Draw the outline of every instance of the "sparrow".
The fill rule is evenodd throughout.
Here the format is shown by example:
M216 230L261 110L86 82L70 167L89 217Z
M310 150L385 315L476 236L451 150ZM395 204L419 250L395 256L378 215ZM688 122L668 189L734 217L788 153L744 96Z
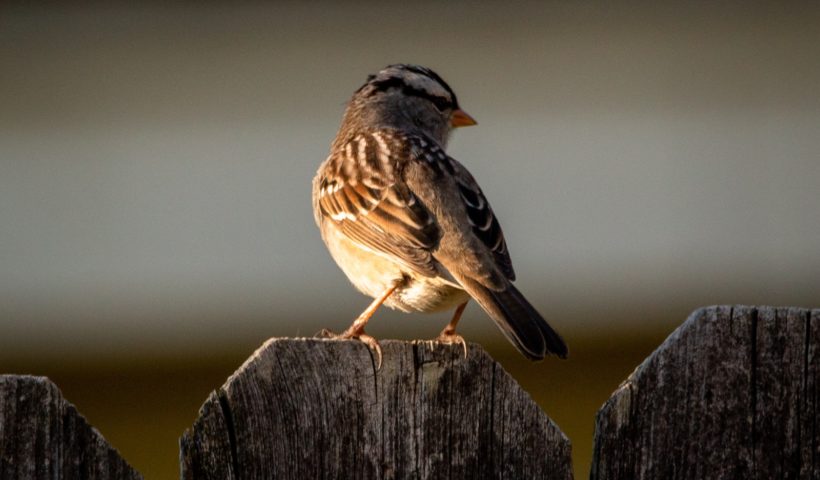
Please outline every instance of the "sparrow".
M494 321L509 341L527 358L540 361L549 353L565 359L569 350L564 341L514 286L515 275L501 226L481 188L465 167L444 151L452 130L478 123L460 107L451 87L431 69L412 64L393 64L370 76L351 97L327 159L320 165L312 184L312 208L322 237L333 259L358 290L375 299L338 338L359 339L375 351L381 363L381 350L377 341L364 330L369 320L381 305L405 312L436 312L455 309L453 317L435 340L446 343L467 345L455 329L469 300L473 298Z

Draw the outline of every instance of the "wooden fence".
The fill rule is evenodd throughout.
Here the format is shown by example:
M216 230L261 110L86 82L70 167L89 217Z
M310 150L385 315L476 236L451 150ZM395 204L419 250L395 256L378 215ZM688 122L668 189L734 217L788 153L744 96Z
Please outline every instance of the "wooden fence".
M203 403L198 420L180 439L182 479L350 478L397 479L571 479L570 442L511 377L477 345L471 344L466 359L458 347L384 340L384 363L377 371L368 350L357 342L313 339L271 339ZM598 412L591 479L628 479L773 478L820 479L820 309L727 307L699 309L632 373ZM0 375L0 479L130 479L141 478L65 400L46 378Z
M591 478L595 480L632 479L820 479L820 311L794 308L744 307L721 306L698 310L658 348L616 391L598 412Z

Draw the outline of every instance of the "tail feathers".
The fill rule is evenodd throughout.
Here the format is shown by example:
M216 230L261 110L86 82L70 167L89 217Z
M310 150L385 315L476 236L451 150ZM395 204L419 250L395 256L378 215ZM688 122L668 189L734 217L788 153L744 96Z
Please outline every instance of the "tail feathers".
M552 354L565 359L568 354L568 348L559 334L549 326L547 322L512 284L508 284L507 288L502 291L491 290L474 281L469 280L462 283L466 290L493 319L505 335L521 353L531 360L542 360L546 354Z

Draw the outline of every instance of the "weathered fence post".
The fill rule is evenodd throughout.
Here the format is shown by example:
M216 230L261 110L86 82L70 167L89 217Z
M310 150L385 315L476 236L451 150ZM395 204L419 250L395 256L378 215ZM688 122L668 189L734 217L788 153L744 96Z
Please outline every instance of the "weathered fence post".
M199 418L180 440L182 479L342 478L347 479L482 479L487 478L572 479L569 441L518 385L479 345L471 344L466 359L459 346L391 341L381 341L384 355L382 367L376 371L369 351L361 342L315 339L270 339L202 406Z
M698 310L655 351L619 388L598 413L591 478L597 480L632 479L768 479L773 478L820 479L820 311L796 308L746 307L721 306Z
M105 440L96 429L90 426L71 404L64 400L58 388L46 378L16 375L0 375L0 479L53 480L72 479L129 480L143 478L133 470Z

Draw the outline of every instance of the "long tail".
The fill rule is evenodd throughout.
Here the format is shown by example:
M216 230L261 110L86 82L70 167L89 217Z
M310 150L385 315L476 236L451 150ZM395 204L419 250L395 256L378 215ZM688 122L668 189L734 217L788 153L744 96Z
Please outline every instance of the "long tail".
M523 355L532 360L542 360L546 354L553 354L561 358L566 358L568 354L568 347L560 336L510 282L504 291L493 291L470 279L462 279L461 284L467 291L491 317L509 340Z

